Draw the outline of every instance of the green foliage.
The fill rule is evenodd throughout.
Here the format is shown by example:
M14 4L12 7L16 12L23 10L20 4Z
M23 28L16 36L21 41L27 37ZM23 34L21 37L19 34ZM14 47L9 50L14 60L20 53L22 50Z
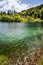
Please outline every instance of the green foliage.
M8 61L8 58L6 56L2 55L0 55L0 65L7 65Z
M41 12L40 15L41 19L43 19L43 7L40 12Z
M34 21L32 22L37 21L39 21L37 22L42 21L43 23L43 5L39 5L41 6L34 7L27 10L25 10L19 13L11 13L8 11L7 15L5 12L1 12L0 15L0 21L3 22L27 22Z
M39 19L43 20L43 3L42 5L31 8L27 10L21 12L20 14L24 16L29 16L35 19L35 18L39 18Z

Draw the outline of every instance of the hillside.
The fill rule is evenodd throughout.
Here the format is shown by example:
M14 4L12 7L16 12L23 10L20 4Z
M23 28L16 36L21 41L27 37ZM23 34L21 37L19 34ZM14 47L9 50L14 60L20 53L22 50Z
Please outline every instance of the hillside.
M27 10L21 11L23 12L16 13L14 12L12 13L8 11L7 14L4 12L0 12L0 21L3 22L43 22L43 4L29 9Z
M37 18L43 20L43 4L38 6L37 6L29 9L21 12L22 13L18 13L22 16L29 17L29 16L37 20Z

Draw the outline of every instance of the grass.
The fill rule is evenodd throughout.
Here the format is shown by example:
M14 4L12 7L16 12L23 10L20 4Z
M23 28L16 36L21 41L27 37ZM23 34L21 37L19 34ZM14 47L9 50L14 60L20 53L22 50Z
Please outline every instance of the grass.
M5 55L0 55L0 65L7 65L8 61L8 57L4 56Z

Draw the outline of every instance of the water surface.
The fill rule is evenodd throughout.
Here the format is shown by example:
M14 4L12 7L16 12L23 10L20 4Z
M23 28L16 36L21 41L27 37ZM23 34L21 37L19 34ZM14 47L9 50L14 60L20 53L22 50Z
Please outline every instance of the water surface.
M41 35L43 33L43 28L41 28L40 26L36 26L34 27L34 26L31 27L31 26L29 26L29 23L26 24L26 23L2 23L0 22L0 45L2 44L6 44L7 43L7 44L15 44L13 45L14 49L16 47L16 50L17 50L17 46L19 46L20 47L21 44L22 46L26 44L27 46L29 46L33 48L34 47L35 48L40 43L41 40ZM0 46L0 52L3 49L6 50L6 48L8 48L8 47L5 47L5 46L3 47L3 46ZM6 46L7 46L7 45ZM10 45L9 45L10 46ZM2 48L1 48L2 47ZM23 47L22 48L23 48Z

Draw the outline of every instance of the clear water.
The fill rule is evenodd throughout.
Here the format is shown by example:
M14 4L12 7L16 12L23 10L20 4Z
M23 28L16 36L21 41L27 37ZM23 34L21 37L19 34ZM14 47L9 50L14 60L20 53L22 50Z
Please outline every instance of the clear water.
M27 44L25 45L29 46L28 45L33 48L34 47L38 45L41 40L41 35L43 32L43 27L42 29L39 25L39 27L35 26L34 28L34 26L30 27L27 22L27 24L25 23L1 23L0 21L0 45L2 44L7 44L5 43L9 44L12 43L10 44L15 44L14 47L19 46L22 44L23 45ZM5 47L2 46L2 49L1 46L0 47L1 48L0 50L5 48Z

